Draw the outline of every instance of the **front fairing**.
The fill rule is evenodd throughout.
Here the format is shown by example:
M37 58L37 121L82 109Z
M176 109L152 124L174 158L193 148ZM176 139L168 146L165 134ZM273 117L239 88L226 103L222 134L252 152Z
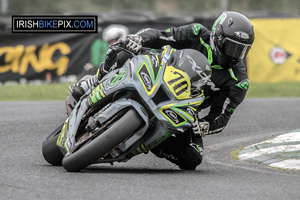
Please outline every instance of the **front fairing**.
M198 97L192 97L191 92L191 81L184 71L181 70L176 66L169 65L169 61L171 54L177 50L168 47L160 54L147 56L149 55L140 56L133 58L132 61L134 67L133 71L135 72L133 78L135 80L135 84L140 86L136 88L144 101L157 118L159 120L167 127L183 131L191 127L198 107L204 101L204 97L201 93ZM161 62L153 62L154 57ZM138 62L139 58L143 60L143 62Z
M88 99L84 98L78 102L65 122L57 141L57 145L61 150L63 154L65 154L69 152L74 146L76 142L75 139L76 134L82 118L88 108L87 104L87 100Z

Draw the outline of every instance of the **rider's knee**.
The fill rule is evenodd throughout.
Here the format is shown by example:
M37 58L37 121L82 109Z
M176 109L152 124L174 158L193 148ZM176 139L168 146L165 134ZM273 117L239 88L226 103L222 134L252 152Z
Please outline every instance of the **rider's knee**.
M195 170L197 166L201 164L203 157L203 148L198 145L194 144L190 144L188 147L183 150L181 157L178 161L178 165L180 169L187 170Z

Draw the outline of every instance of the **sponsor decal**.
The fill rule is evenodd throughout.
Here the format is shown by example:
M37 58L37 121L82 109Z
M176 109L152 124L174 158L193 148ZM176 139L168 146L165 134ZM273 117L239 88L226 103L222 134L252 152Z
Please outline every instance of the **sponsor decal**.
M165 63L169 60L170 56L168 53L165 53L163 56L163 62Z
M142 71L141 70L140 75L148 91L150 91L152 87L152 83L151 79L148 74Z
M193 27L194 35L198 35L200 31L201 27L201 24L195 24Z
M210 80L209 80L206 85L209 86L212 91L219 91L220 89L221 88L217 88L215 84Z
M144 86L148 93L149 92L150 92L153 87L153 83L148 71L147 68L146 64L143 64L141 68L138 73L141 80L144 85Z
M163 112L173 123L177 125L186 121L186 120L179 115L174 111L170 109L167 109L163 110Z
M156 56L150 56L151 61L153 68L158 68L158 62L156 58L154 57Z
M207 79L209 79L209 75L208 77L203 71L204 71L204 69L203 69L199 66L197 64L193 59L191 56L187 55L188 60L192 65L192 67L191 67L193 71L194 71L198 74L200 78L204 80L205 79L209 80ZM211 69L209 65L207 63L205 66L205 71L206 70L210 71Z
M43 44L40 48L35 45L26 46L22 45L18 45L13 47L11 46L5 46L0 48L0 56L4 56L4 64L0 65L0 73L4 73L9 72L17 73L21 75L25 75L29 71L28 68L31 65L35 72L42 72L46 70L51 70L55 69L57 75L61 75L65 73L69 63L69 59L68 55L71 51L70 47L67 43L63 42L58 42L51 44L47 43ZM53 62L55 52L60 52L61 56Z
M249 87L249 80L247 79L245 80L240 81L238 84L235 85L245 91L247 91Z
M222 15L218 17L218 18L214 23L213 27L212 28L212 33L213 35L216 29L216 26L220 24L223 24L224 20L225 20L227 15L224 13Z
M171 118L172 121L176 124L180 123L179 122L177 115L174 111L170 110L166 110L165 112L168 117Z
M193 59L191 56L187 55L188 60L192 65L192 70L196 72L200 77L202 77L201 73L204 71L200 68L202 67L197 66L197 64ZM205 66L208 67L209 70L209 66Z
M248 40L250 38L248 34L244 32L240 31L235 31L237 32L234 32L235 37L241 40Z
M117 74L114 75L108 84L108 86L113 87L117 85L119 83L125 78L127 73L126 69L124 69L120 70Z
M194 116L195 114L195 112L192 108L188 107L186 111L191 115Z
M280 65L286 62L286 61L290 56L290 55L287 51L282 48L278 46L273 47L270 51L269 54L271 61L275 64Z

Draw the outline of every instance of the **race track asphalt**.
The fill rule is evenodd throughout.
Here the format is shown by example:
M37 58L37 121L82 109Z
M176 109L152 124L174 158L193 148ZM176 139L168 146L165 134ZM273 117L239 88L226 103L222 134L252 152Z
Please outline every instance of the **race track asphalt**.
M265 98L263 99L247 99L238 107L228 125L222 133L204 137L205 155L203 163L194 171L181 171L174 165L163 159L157 158L152 154L140 155L125 163L117 163L112 166L108 164L93 165L79 173L68 173L61 167L50 166L42 157L41 148L42 142L47 135L63 122L66 116L63 101L11 102L0 102L0 148L1 152L0 163L0 199L115 199L217 199L300 199L300 172L293 170L283 170L242 160L237 160L230 155L232 151L241 149L299 129L300 98Z

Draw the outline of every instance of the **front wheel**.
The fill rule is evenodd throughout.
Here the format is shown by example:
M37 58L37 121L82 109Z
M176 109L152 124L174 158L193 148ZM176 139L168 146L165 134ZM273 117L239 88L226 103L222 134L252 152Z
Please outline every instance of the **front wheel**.
M48 163L53 165L56 166L62 166L62 161L64 156L56 144L58 138L64 123L61 125L46 138L43 142L42 149L42 153L44 158Z
M83 169L97 160L104 156L124 141L129 137L133 135L137 129L141 126L142 120L134 109L129 109L122 117L115 121L113 123L110 127L101 134L94 139L88 143L84 145L76 151L64 157L62 162L63 166L67 171L72 172L77 172Z

